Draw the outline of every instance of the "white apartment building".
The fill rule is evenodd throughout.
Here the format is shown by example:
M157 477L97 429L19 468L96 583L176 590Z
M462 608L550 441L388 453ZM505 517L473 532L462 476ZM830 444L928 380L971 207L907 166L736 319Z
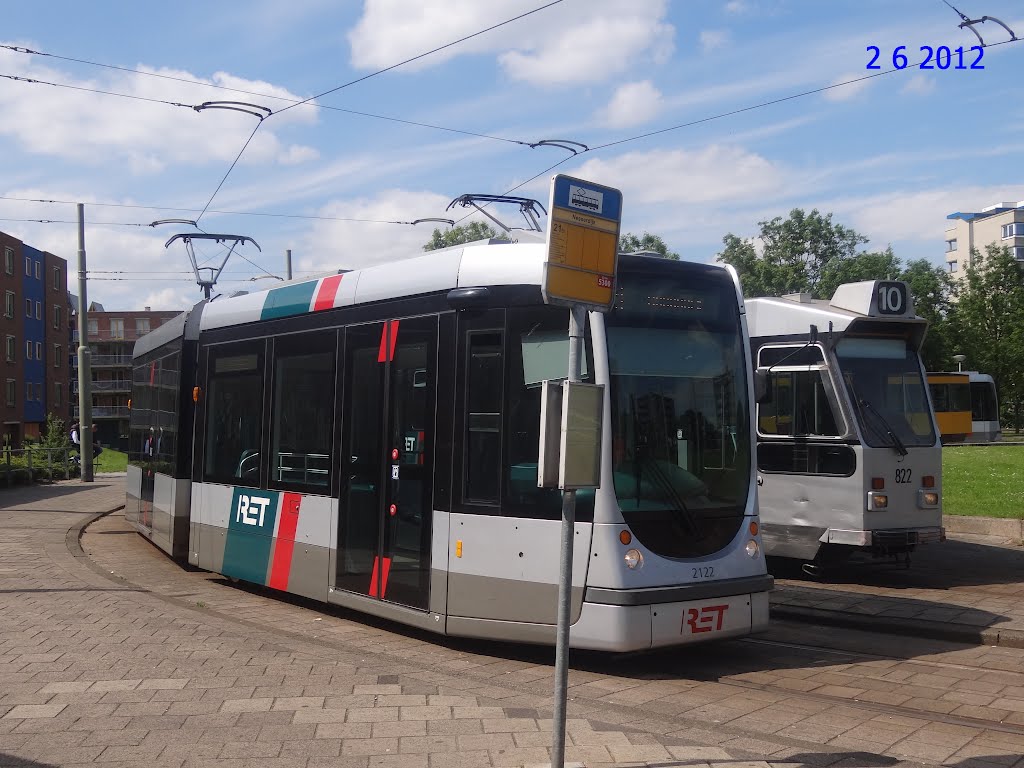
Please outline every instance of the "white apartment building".
M963 279L964 270L970 263L972 248L977 250L984 259L986 245L994 243L1000 246L1008 246L1017 259L1024 262L1024 200L1017 202L1003 202L989 206L978 212L957 212L949 214L946 219L953 223L946 231L945 258L950 276L956 280Z

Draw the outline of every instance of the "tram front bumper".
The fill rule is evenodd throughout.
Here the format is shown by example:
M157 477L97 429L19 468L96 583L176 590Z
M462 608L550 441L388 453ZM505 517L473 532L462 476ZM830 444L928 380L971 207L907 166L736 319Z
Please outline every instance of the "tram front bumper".
M623 652L680 645L745 635L768 628L769 600L767 591L681 602L640 605L618 605L584 602L579 620L570 628L570 643L573 648Z
M827 543L883 550L904 549L921 544L939 543L946 540L945 528L940 527L926 527L928 528L863 530L828 529L820 541Z

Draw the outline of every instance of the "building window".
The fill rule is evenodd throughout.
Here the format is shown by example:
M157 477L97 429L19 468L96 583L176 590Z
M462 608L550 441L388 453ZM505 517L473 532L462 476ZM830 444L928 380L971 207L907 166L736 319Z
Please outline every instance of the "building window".
M30 277L32 273L32 260L30 256L25 256L25 275Z
M13 379L6 379L6 402L9 407L14 407L16 404L16 381Z
M54 367L59 369L62 356L62 346L58 344L54 344Z
M35 386L36 396L36 401L43 402L43 383L37 382Z
M5 291L5 309L4 313L6 318L13 318L15 309L15 294L11 291Z
M26 301L26 317L32 318L32 304L33 304L32 300L27 298Z
M946 252L957 251L957 239L951 239L946 241Z
M38 321L42 319L42 306L41 302L37 301L35 303L35 317Z
M955 260L948 262L949 273L956 273L958 270L958 262Z
M35 276L36 280L41 279L41 262L36 261L35 264Z
M25 356L26 360L32 360L32 341L25 341Z
M1005 239L1017 236L1024 236L1024 222L1013 222L1008 224L1002 225L1002 238Z
M55 392L54 403L55 407L59 407L62 405L63 393L63 386L62 382L55 382Z
M61 321L62 317L61 308L59 305L54 305L54 323L53 327L59 330L61 327Z
M14 274L14 252L12 247L5 247L5 270L7 274Z
M120 318L112 318L110 321L110 339L124 339L124 320Z
M1012 255L1019 261L1024 261L1024 246L1015 246L1011 248Z
M150 332L150 318L136 318L136 333L139 337Z
M35 342L35 357L38 361L43 359L42 352L42 342Z
M95 319L88 319L88 328L87 333L88 337L93 338L98 336L98 321Z
M5 352L6 362L14 362L16 358L16 340L13 335L9 335L6 337Z
M58 291L61 289L62 278L61 271L59 267L53 267L53 290Z

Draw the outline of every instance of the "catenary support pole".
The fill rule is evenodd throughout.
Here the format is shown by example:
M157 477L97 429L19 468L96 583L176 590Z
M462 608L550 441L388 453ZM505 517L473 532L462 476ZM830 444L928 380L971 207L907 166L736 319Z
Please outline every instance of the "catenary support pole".
M292 254L291 249L286 249L286 279L290 281L293 277L292 268Z
M88 306L84 216L84 204L78 204L78 290L79 294L78 323L79 345L77 350L78 360L79 406L79 452L81 464L81 479L85 482L93 482L92 442L91 381L90 351L88 346L87 325L87 310Z
M556 644L552 757L551 768L563 768L565 750L570 614L572 590L572 572L576 493L575 489L564 489L562 493L562 520ZM568 381L572 383L580 382L583 347L583 329L586 317L586 309L580 305L571 305L569 324L569 352Z

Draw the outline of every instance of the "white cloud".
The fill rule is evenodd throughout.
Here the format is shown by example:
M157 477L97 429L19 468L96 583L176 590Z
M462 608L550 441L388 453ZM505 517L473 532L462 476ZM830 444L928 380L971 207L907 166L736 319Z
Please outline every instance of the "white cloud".
M935 91L936 87L936 83L934 78L919 73L911 77L901 90L901 94L906 94L927 95Z
M834 102L842 102L852 100L866 90L873 81L869 79L857 79L863 77L863 73L857 72L844 74L830 81L830 86L837 86L824 91L823 95L826 100ZM842 83L850 83L845 85L839 85Z
M732 14L739 14L748 10L748 4L742 0L731 0L725 4L725 12Z
M730 37L728 30L709 30L702 30L699 37L702 50L706 53L711 51L724 45L729 41Z
M422 247L430 239L433 227L446 228L443 224L426 224L414 226L354 221L316 221L306 235L299 252L307 255L300 256L296 268L300 271L359 268L390 261L409 258L423 254ZM456 219L460 216L444 212L451 199L434 192L388 189L371 198L358 198L332 201L318 211L318 215L326 217L383 221L409 221L416 218L432 216ZM483 220L483 216L475 215L472 220Z
M662 93L648 80L620 85L604 110L604 122L611 128L623 128L647 122L657 116L663 105Z
M127 72L105 73L102 79L83 79L0 49L0 63L5 71L39 80L134 96L133 100L79 90L7 81L0 85L0 111L6 116L0 123L0 136L9 136L29 153L53 156L89 165L116 163L136 174L156 173L169 165L196 165L231 162L255 125L255 118L238 112L213 109L197 112L187 107L214 100L244 100L276 108L283 103L270 97L299 98L280 87L219 72L205 79L181 70L138 67L142 71L189 81L185 83ZM308 156L308 148L284 145L274 130L279 125L316 122L316 107L302 107L291 110L261 128L244 158L249 163L292 162ZM266 98L217 89L215 84L267 94ZM185 105L177 107L145 100L152 99Z
M711 203L748 201L772 194L778 194L789 173L763 157L734 146L712 145L696 151L676 150L662 150L628 153L610 160L595 159L584 162L577 173L583 178L600 179L604 183L623 190L626 207L636 204L667 204L705 206Z
M628 4L615 0L591 0L582 14L568 3L547 9L495 31L486 33L402 67L400 72L413 72L440 64L459 55L494 54L510 78L543 85L600 82L626 70L634 61L664 62L673 50L674 27L662 21L667 12L667 0L645 0ZM472 0L423 0L412 5L404 0L365 0L363 16L347 36L351 44L353 66L364 69L384 68L530 10L531 5L518 0L493 0L487 4Z

